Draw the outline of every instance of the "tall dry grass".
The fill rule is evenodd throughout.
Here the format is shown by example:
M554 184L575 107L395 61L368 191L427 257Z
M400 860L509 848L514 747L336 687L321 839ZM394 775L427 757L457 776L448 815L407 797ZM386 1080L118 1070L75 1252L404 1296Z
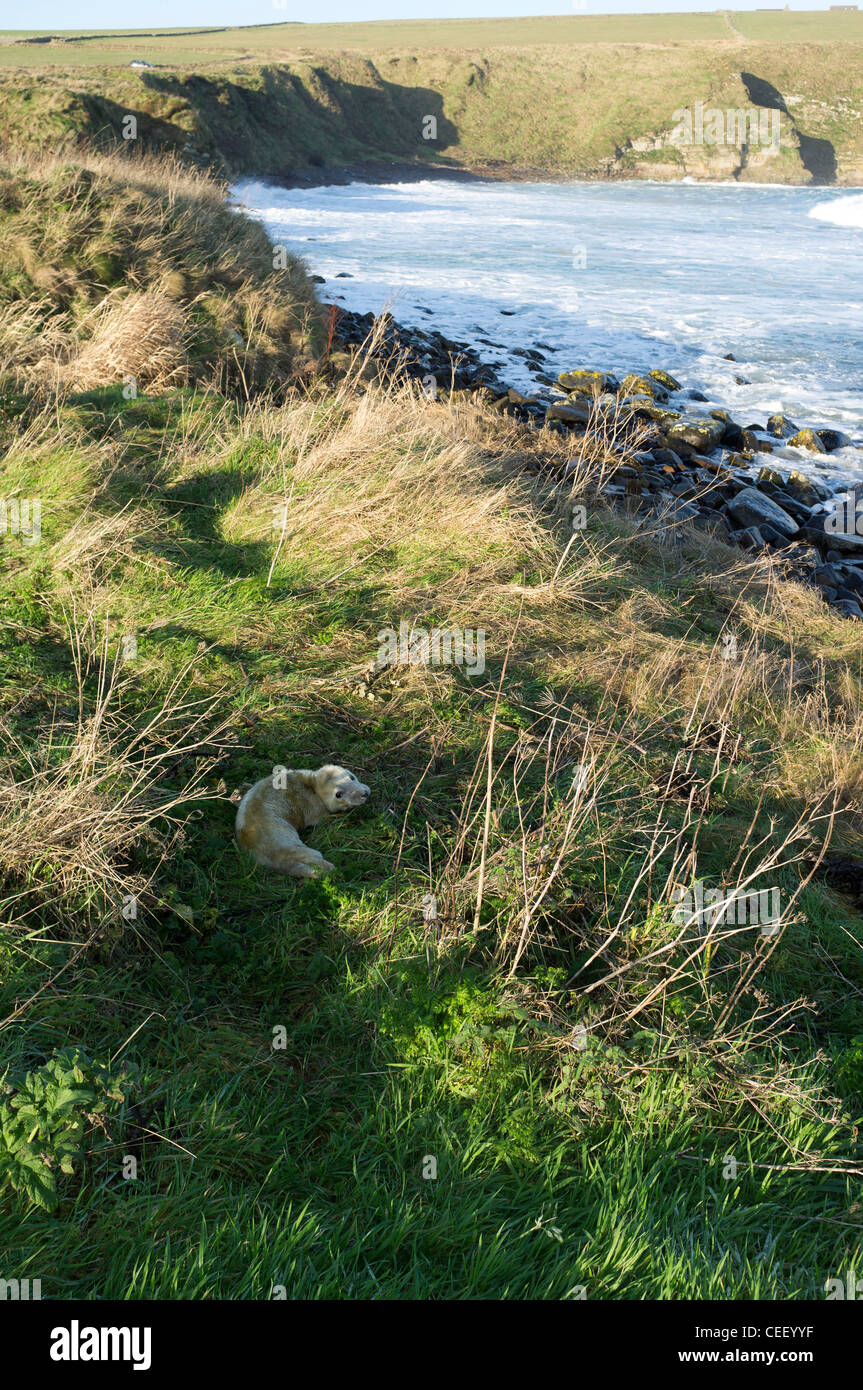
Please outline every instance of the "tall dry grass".
M176 158L130 151L107 152L78 148L57 153L6 151L0 157L0 367L29 392L79 391L131 380L142 389L159 390L184 381L213 381L220 389L244 396L281 389L310 372L324 346L323 314L302 266L294 257L276 264L269 238L259 225L226 204L226 186L211 175L183 167Z
M134 683L123 634L113 630L108 617L93 610L82 615L74 607L68 612L66 634L77 677L77 717L71 720L56 711L36 747L17 736L7 719L0 720L4 753L0 773L0 855L7 892L3 904L3 925L14 932L27 930L30 921L53 921L56 930L83 933L84 945L111 924L119 924L122 905L135 902L135 910L122 920L142 924L154 900L152 884L182 832L191 805L214 795L204 784L219 761L227 724L218 714L216 698L194 698L188 693L194 662L185 663L146 710L133 718L124 710ZM192 759L194 770L180 772ZM147 855L137 853L146 843Z

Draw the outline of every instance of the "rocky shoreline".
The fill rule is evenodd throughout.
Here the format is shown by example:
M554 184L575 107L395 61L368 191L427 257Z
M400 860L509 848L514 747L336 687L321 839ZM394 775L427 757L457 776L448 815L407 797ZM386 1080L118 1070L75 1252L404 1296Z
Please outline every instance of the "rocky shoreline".
M426 161L368 160L350 164L314 165L307 169L286 170L266 177L267 184L284 189L343 186L354 183L377 184L406 184L438 180L474 184L499 183L534 183L551 184L619 182L626 181L628 175L622 172L589 170L575 171L512 165L503 161L474 164L439 163ZM678 173L668 182L679 182L684 174Z
M394 363L430 390L459 399L479 399L530 429L547 429L577 439L588 429L606 428L612 458L600 489L605 498L633 514L667 525L692 524L750 552L764 552L783 558L789 575L814 585L828 604L849 619L863 619L863 484L829 485L795 468L785 476L767 461L774 449L786 443L825 455L852 443L846 434L828 427L801 430L783 414L771 415L765 424L736 422L727 410L706 406L706 398L659 368L619 379L611 373L583 367L550 378L543 370L548 344L516 349L538 381L538 391L528 396L499 379L499 364L483 364L476 349L449 339L435 329L406 328L390 318L338 309L333 365L366 342L378 325L370 353L384 365ZM577 464L572 460L553 483L566 483L577 503Z
M283 170L262 176L272 186L287 189L345 186L355 183L381 185L442 180L463 183L536 183L543 184L653 182L663 183L700 182L711 184L722 181L732 187L742 181L730 170L708 167L699 173L692 168L654 165L646 165L640 172L638 166L617 165L612 161L600 168L562 170L508 164L504 161L460 164L391 160L369 160L346 164L316 164L308 168ZM829 189L845 188L853 190L863 187L863 178L838 178L812 179L808 186ZM776 186L799 187L791 181L786 185L779 181Z

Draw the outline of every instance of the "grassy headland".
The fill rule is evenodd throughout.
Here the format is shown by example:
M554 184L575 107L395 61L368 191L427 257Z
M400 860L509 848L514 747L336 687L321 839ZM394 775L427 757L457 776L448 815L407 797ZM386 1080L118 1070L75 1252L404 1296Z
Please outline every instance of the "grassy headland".
M567 481L571 444L549 431L526 430L464 395L436 400L327 345L299 266L274 271L259 229L223 207L215 183L157 160L20 157L3 169L0 442L3 498L42 499L41 537L5 534L0 572L0 865L0 1264L6 1276L41 1277L44 1298L268 1298L279 1284L295 1297L804 1298L860 1264L859 1141L863 1054L860 881L863 771L859 632L776 566L680 524L655 533L603 504L594 484L609 460L609 438L587 431L578 483ZM232 843L233 789L282 765L312 766L341 761L373 785L373 804L311 839L338 867L332 879L300 885L259 871ZM367 673L383 630L402 623L485 631L486 670L408 666ZM780 889L782 931L675 920L676 888ZM144 299L153 307L147 355L171 367L145 378L129 321ZM250 306L268 285L272 313L261 348ZM587 503L587 527L570 528L573 500ZM826 843L846 864L825 874Z
M562 177L738 178L769 182L863 183L863 14L818 15L735 16L707 15L460 22L437 25L280 26L147 36L143 34L0 42L0 128L10 140L54 148L59 137L121 143L125 117L136 117L136 139L146 148L171 149L229 172L316 182L374 161L465 168L500 177L539 171ZM726 112L768 107L781 112L781 146L674 144L677 111L700 103ZM154 65L130 70L135 59Z

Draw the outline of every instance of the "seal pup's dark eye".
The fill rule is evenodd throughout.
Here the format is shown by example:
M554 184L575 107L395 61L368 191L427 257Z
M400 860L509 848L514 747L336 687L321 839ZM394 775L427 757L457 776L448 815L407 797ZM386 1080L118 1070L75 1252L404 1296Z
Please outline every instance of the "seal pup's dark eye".
M342 797L342 793L343 792L339 791L335 793L336 798L339 799Z

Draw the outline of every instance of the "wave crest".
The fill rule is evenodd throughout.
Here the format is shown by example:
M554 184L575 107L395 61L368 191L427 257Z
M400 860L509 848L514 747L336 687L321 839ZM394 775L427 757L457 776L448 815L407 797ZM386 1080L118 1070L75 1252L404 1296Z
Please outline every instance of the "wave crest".
M850 196L819 202L810 209L809 216L815 219L843 226L863 227L863 193Z

